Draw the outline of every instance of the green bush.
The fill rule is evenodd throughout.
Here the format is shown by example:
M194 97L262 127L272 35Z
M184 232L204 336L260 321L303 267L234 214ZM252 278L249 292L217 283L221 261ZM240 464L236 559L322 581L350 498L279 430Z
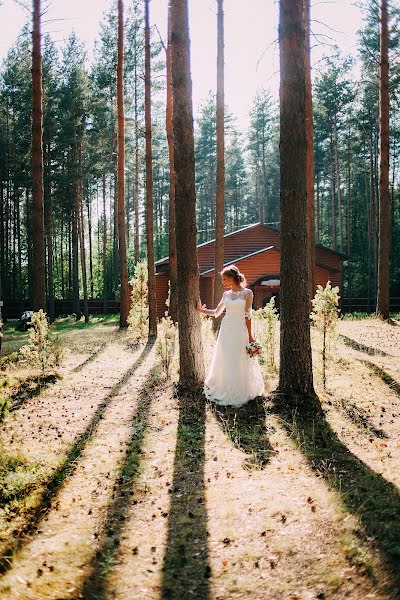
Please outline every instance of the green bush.
M45 376L49 369L59 365L62 354L61 350L51 335L51 330L46 317L46 313L41 309L37 312L33 313L31 322L32 324L29 330L29 342L20 349L21 360L36 369L40 371L42 376Z
M172 364L175 352L176 342L176 335L177 329L170 316L163 317L159 324L156 348L156 352L160 360L163 371L167 379L170 377Z
M271 368L275 366L275 352L277 341L277 324L279 319L277 310L275 306L275 297L272 297L268 303L264 307L254 311L254 315L256 322L256 336L263 348L261 355L261 359Z
M329 333L334 331L338 318L339 310L338 306L339 302L339 289L337 286L332 288L329 280L324 288L320 285L318 285L317 291L313 300L312 299L313 310L310 316L318 330L322 332L323 336L322 356L323 370L323 386L326 387L326 353L327 337Z
M128 317L128 323L129 329L133 334L135 341L140 341L146 337L148 329L148 288L147 281L148 277L146 261L139 261L135 266L135 271L133 279L130 281L131 289L131 306Z
M4 423L5 419L7 418L9 405L9 397L6 391L9 385L8 378L3 376L0 380L0 425Z

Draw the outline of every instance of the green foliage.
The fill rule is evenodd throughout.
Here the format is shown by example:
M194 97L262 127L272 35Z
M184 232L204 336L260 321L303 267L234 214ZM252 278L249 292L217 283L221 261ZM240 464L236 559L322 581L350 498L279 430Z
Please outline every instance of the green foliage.
M170 377L172 364L174 357L176 345L176 337L177 329L170 316L167 316L162 318L158 326L158 331L156 347L156 353L160 360L163 371L167 379Z
M130 281L131 289L131 306L128 317L128 324L129 328L137 342L145 338L147 334L148 324L148 287L147 282L148 278L147 265L147 261L139 261L136 265L133 279Z
M339 301L339 288L336 286L332 288L329 280L324 289L321 285L318 285L316 294L312 302L313 306L313 310L310 316L318 330L322 332L323 336L322 358L323 364L323 385L326 386L326 350L327 336L329 333L334 331L338 316L339 311L338 307Z
M3 424L8 414L9 401L9 397L6 391L9 385L8 379L5 375L0 378L0 425Z
M266 363L268 367L273 368L275 365L275 350L277 342L277 324L279 319L277 310L275 307L275 297L272 297L268 303L264 307L254 311L254 316L256 321L257 337L263 348L260 359Z
M43 378L49 370L54 367L59 365L62 355L61 349L51 335L51 329L47 321L46 314L41 308L38 312L33 313L32 320L32 325L29 331L29 343L20 349L21 360L32 366L40 371Z
M270 92L264 88L257 92L250 110L250 124L248 134L248 148L250 155L250 173L252 188L252 196L254 200L254 205L249 207L252 217L250 222L256 222L262 218L275 222L279 220L279 207L277 201L279 194L279 166L276 158L279 154L279 123L276 110Z

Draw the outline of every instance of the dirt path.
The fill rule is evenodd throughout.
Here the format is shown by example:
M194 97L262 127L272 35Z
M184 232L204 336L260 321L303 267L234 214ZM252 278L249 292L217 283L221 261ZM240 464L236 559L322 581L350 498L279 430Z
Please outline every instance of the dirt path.
M173 397L173 383L163 384L155 369L155 348L133 352L120 340L102 349L97 355L18 414L21 447L53 472L61 460L65 481L55 489L29 537L25 539L0 584L1 600L167 600L315 600L396 600L399 596L391 570L397 563L396 553L400 504L398 464L400 456L395 415L400 414L400 396L359 358L361 353L339 342L328 368L328 391L318 390L327 416L320 425L288 416L257 400L235 412ZM267 388L274 389L276 380L270 375ZM69 452L79 437L76 454ZM390 360L373 355L372 360Z
M17 448L19 458L23 462L24 474L20 475L20 487L14 491L15 502L11 494L10 500L0 510L0 550L3 554L11 553L16 538L35 524L42 510L46 510L49 501L66 476L74 469L76 460L92 435L93 430L107 407L131 373L132 366L140 355L140 349L133 353L126 345L122 337L120 342L112 343L79 371L70 373L63 380L47 389L40 395L22 407L15 413L3 437L4 447ZM10 537L14 537L14 543L9 545ZM2 567L7 568L7 560Z
M14 562L12 568L2 580L0 590L2 598L18 599L27 598L38 599L68 597L73 597L77 586L88 569L102 531L105 513L112 499L120 464L130 437L135 433L132 429L135 414L138 408L139 396L153 361L154 348L147 357L147 347L142 360L138 354L135 361L129 358L130 369L126 377L126 367L119 347L116 371L112 374L116 382L120 382L119 389L114 391L111 400L105 408L101 419L93 428L91 437L81 455L72 474L68 477L51 505L49 513L38 523L39 529L30 541L25 543ZM103 360L115 353L116 348L110 348ZM125 371L125 380L119 381Z

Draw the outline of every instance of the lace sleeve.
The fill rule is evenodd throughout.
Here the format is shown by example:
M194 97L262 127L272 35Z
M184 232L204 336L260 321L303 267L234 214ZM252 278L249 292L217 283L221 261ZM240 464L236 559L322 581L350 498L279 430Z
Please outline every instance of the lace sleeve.
M215 310L214 318L217 318L225 309L225 292L224 292L218 305Z
M251 320L252 316L253 293L252 290L248 290L246 294L245 314L246 319L247 318Z

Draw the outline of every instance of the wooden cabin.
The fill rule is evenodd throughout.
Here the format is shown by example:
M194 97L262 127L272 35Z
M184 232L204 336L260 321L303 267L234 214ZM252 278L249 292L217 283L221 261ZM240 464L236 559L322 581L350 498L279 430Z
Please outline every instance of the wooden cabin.
M224 236L224 267L235 263L247 279L247 286L253 290L254 298L253 308L257 309L263 306L275 295L278 308L279 306L280 274L280 231L260 223L247 226ZM342 276L342 265L347 256L322 246L316 244L316 285L324 285L329 281L334 285L341 286ZM208 308L214 308L212 298L214 271L214 240L197 245L200 280L200 292L202 302L206 304ZM163 317L167 308L165 304L168 294L169 262L167 257L156 262L156 286L157 314L159 318Z

